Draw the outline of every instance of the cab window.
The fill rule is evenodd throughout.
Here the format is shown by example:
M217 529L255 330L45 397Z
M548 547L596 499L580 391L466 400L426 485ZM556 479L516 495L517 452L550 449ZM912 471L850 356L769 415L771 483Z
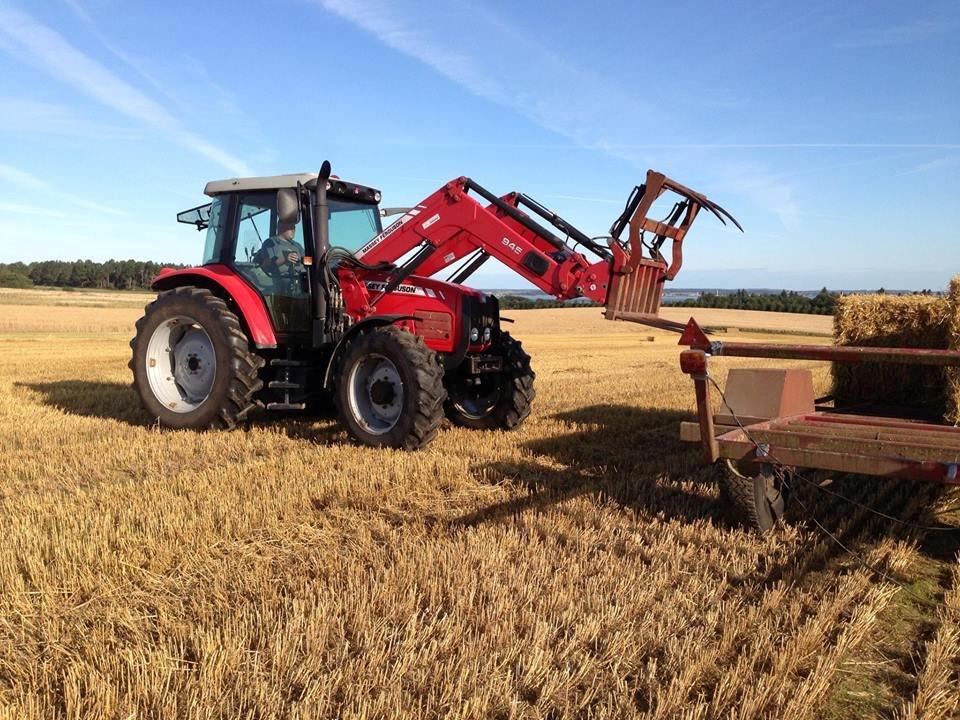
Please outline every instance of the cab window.
M221 197L215 197L209 207L209 216L206 233L203 261L204 265L221 261L221 255L225 238L226 238L227 200Z
M376 205L344 201L330 198L328 202L329 206L329 232L331 245L344 248L352 252L356 252L375 236L381 232L382 228L379 212Z
M304 332L309 326L309 302L306 270L304 263L303 222L298 222L285 226L278 218L276 192L260 192L239 195L236 205L236 239L233 256L233 268L257 289L263 297L278 332Z

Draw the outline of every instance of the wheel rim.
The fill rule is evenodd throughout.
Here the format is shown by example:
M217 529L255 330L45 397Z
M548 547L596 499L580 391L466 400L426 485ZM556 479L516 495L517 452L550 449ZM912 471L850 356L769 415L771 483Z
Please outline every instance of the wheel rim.
M404 391L402 380L394 363L388 358L379 354L369 354L355 363L348 376L348 396L351 413L356 421L366 432L376 435L384 435L396 426L403 409Z
M216 354L213 343L204 328L192 318L185 316L177 316L165 321L154 330L149 339L146 354L146 374L150 388L155 398L168 409L178 413L186 413L197 409L210 395L216 376Z
M495 408L501 394L501 379L499 375L492 374L481 377L479 385L461 382L452 395L452 404L462 416L468 419L477 420L484 418Z

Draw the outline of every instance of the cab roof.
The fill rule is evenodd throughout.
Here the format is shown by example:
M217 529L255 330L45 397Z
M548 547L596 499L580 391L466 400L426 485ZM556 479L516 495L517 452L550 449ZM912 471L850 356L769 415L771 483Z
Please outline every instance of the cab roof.
M280 175L227 179L208 182L204 189L204 194L212 197L225 193L244 191L267 190L274 190L282 188L295 188L299 185L312 187L316 184L318 173L293 173ZM332 183L341 187L333 188L335 195L337 190L360 188L364 191L369 191L370 195L379 194L375 189L343 181L336 176L331 176ZM360 192L356 194L368 195L368 192Z

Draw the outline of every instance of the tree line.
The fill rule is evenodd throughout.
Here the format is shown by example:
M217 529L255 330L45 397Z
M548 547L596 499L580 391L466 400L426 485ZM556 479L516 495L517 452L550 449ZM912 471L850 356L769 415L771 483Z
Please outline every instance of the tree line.
M666 298L663 305L678 307L691 307L729 309L737 309L829 315L833 314L838 294L824 288L812 298L794 291L783 291L779 293L754 293L741 290L725 293L701 292L696 298L674 301ZM549 299L532 299L519 296L506 295L498 298L501 309L530 309L576 307L597 307L596 303L582 301L566 302Z
M841 293L829 291L823 287L816 295L810 297L801 293L785 290L778 293L754 293L741 290L727 293L701 292L697 298L678 301L665 300L664 305L679 307L693 307L752 310L812 314L829 315L834 314L837 300ZM929 296L935 294L929 288L909 294ZM874 293L883 294L887 292L884 288L880 288Z
M56 260L25 263L21 262L0 265L0 287L27 288L37 286L130 290L149 288L150 283L163 267L185 267L177 264L132 260L111 260L96 262L89 260L64 261Z
M679 307L689 307L735 309L831 315L834 311L838 293L833 293L824 288L812 298L800 293L791 291L783 291L779 293L754 293L743 290L725 293L701 292L696 298L674 301L665 298L664 305ZM529 309L597 306L596 303L582 301L566 302L549 299L532 299L519 296L506 295L498 298L501 309Z
M758 293L742 290L726 293L701 292L696 298L670 302L670 306L766 311L826 315L833 315L838 295L824 288L812 297L797 292L784 290L779 293Z
M577 307L599 307L599 304L591 301L582 300L566 301L560 301L552 299L533 299L521 296L509 295L498 296L498 302L500 309L505 309L509 310L518 309L537 309L554 308Z

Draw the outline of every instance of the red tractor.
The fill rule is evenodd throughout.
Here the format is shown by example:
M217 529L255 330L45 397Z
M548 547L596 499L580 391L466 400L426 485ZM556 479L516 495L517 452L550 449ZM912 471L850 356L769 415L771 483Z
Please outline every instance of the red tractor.
M647 183L634 189L606 244L599 243L526 195L514 192L499 198L465 176L449 182L382 230L379 190L333 177L326 161L319 173L225 180L206 184L211 203L178 214L178 220L207 231L203 265L195 268L162 271L152 284L160 294L138 322L130 365L142 403L164 425L176 428L230 428L260 407L268 411L309 411L332 399L350 436L367 445L414 449L431 441L445 416L457 425L478 429L513 429L528 417L535 392L530 359L518 341L502 330L497 299L463 284L489 257L495 257L539 288L559 299L586 298L605 305L610 319L656 319L664 283L680 270L682 239L701 207L737 222L711 201L655 172L648 172ZM668 190L681 198L661 222L646 217L651 205ZM672 262L665 261L659 248L669 238L673 243ZM445 282L432 276L461 262ZM597 257L591 261L577 250L577 244Z

